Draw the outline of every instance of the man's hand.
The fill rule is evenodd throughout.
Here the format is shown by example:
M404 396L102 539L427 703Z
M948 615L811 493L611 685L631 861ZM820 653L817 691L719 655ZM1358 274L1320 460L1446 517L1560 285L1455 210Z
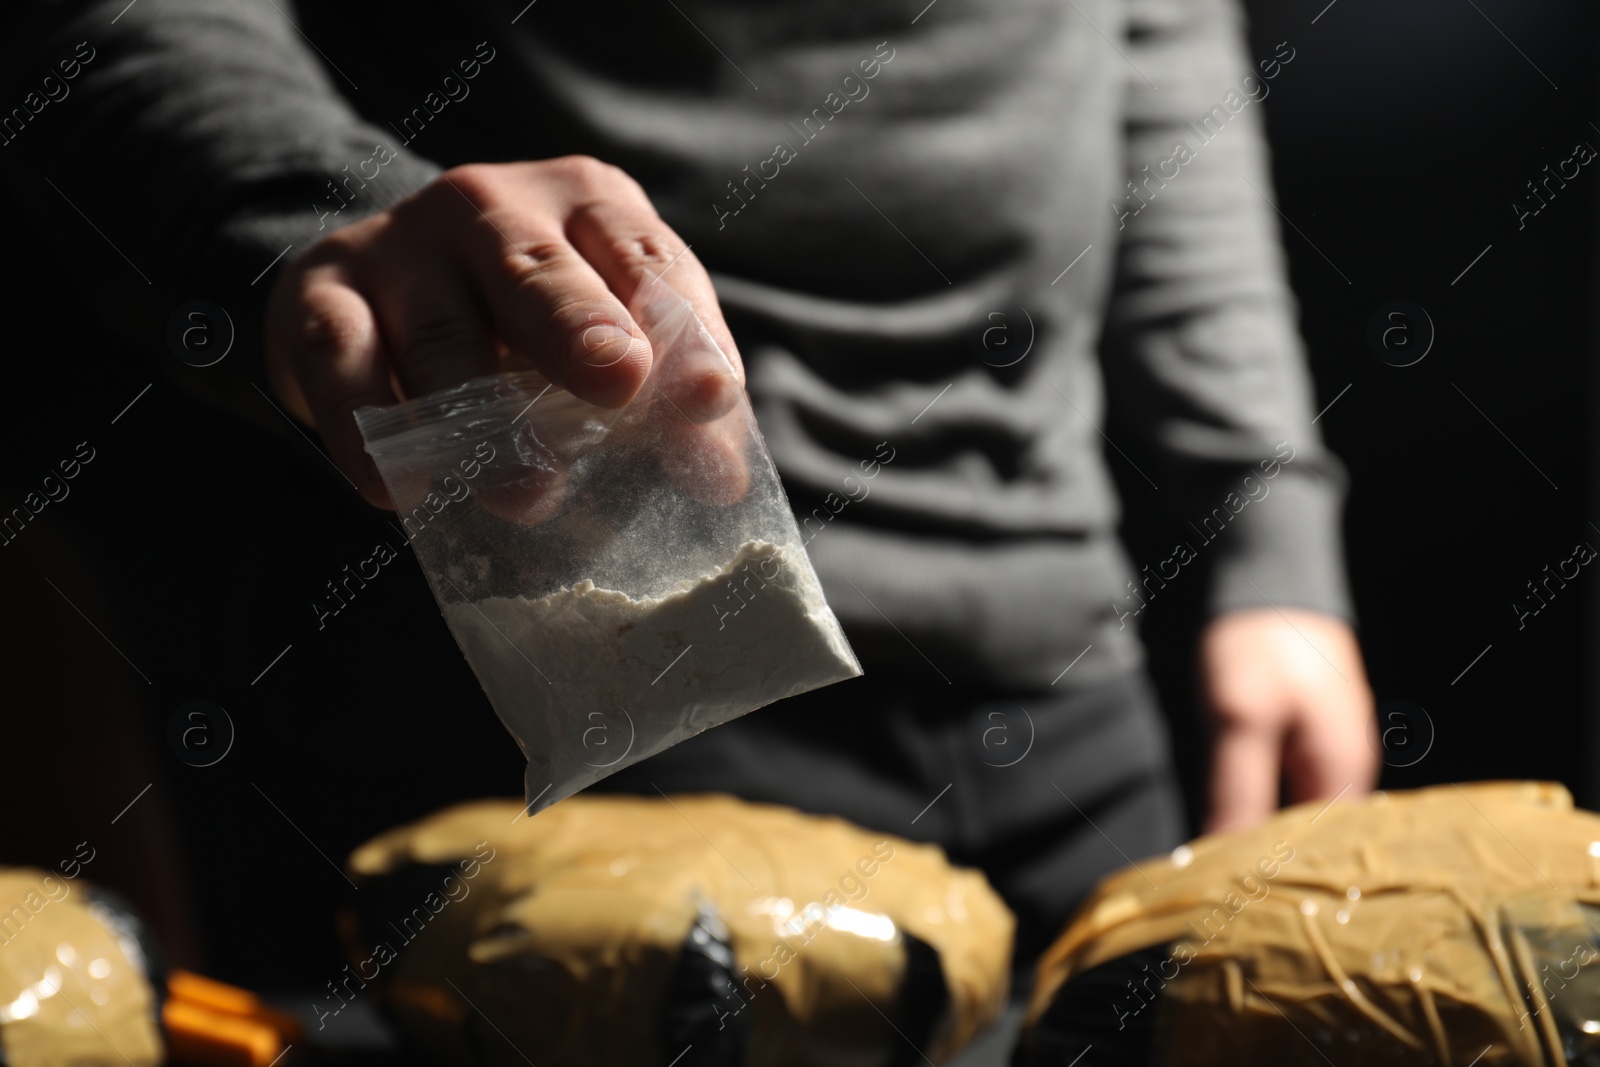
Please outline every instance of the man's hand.
M621 170L588 157L574 156L546 161L457 167L391 209L331 233L296 258L275 282L266 314L266 370L273 389L294 414L319 430L335 462L372 504L392 506L352 417L358 406L394 404L399 391L408 399L501 370L532 367L583 400L613 408L629 402L650 373L653 355L649 341L625 307L641 283L671 267L668 284L687 299L736 369L733 376L713 368L670 385L673 403L694 423L710 423L732 408L742 390L742 366L705 269L655 212L642 188Z
M1200 649L1201 681L1213 732L1208 811L1204 825L1205 833L1248 827L1277 809L1281 776L1293 802L1335 796L1348 787L1348 795L1362 795L1376 784L1379 766L1372 695L1355 635L1343 620L1313 611L1265 609L1234 612L1214 619L1203 632Z

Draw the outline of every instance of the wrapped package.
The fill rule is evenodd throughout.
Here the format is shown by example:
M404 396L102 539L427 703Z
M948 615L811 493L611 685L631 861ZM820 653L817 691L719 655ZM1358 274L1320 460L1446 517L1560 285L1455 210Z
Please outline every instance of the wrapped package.
M583 402L529 369L496 374L387 408L361 408L356 419L446 621L492 705L528 760L524 789L530 811L538 811L616 771L705 730L776 700L860 675L861 668L824 596L746 396L730 363L686 300L655 278L641 286L629 308L651 341L654 360L648 377L629 404L611 410Z
M460 1067L860 1067L944 1061L997 1018L1006 997L1013 918L980 874L951 867L938 849L787 809L708 795L661 797L575 797L530 819L513 800L466 804L380 836L353 853L348 866L361 885L359 911L345 916L352 956L350 996L372 981L399 1030L427 1051Z
M1217 1063L1303 1067L1426 1064L1436 1067L1592 1067L1600 1062L1600 816L1577 810L1561 786L1537 783L1485 783L1376 795L1359 802L1313 802L1285 810L1252 830L1205 837L1104 880L1041 962L1016 1067L1090 1067L1125 1064L1176 1067Z
M0 1063L7 1067L155 1067L163 1062L205 1067L269 1067L300 1034L299 1024L246 991L183 970L168 971L156 941L129 905L118 894L68 876L26 868L0 869Z
M78 1064L131 1064L135 1067L153 1067L165 1058L158 993L165 976L151 940L129 910L114 896L55 874L26 868L0 870L0 993L0 1047L6 1067L71 1067Z

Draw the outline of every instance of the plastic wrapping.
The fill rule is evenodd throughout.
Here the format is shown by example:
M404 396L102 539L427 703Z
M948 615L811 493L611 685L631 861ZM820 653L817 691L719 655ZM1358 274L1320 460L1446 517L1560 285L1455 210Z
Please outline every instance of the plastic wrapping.
M1063 1067L1092 1040L1096 1052L1085 1064L1181 1067L1211 1063L1293 1065L1429 1064L1435 1067L1594 1067L1600 1063L1600 830L1600 816L1576 810L1564 788L1540 783L1494 783L1379 794L1358 803L1313 802L1285 810L1253 830L1207 837L1105 879L1041 962L1018 1066Z
M272 1067L290 1043L302 1040L300 1024L247 991L183 970L168 970L162 950L144 922L119 894L96 885L33 869L0 869L0 902L11 901L9 911L0 903L0 1067L157 1067L160 1063L202 1067Z
M430 1053L461 1067L667 1067L865 1067L945 1061L996 1019L1005 1001L1014 920L980 873L951 867L939 849L781 808L717 796L650 798L592 796L569 799L534 819L518 818L515 801L486 801L459 806L380 836L354 852L348 866L361 885L359 918L347 923L356 972L374 979L401 1030Z
M11 1067L80 1067L110 1064L153 1067L163 1061L165 1049L159 1021L163 971L148 934L116 896L43 871L21 868L0 871L0 918L0 1061Z
M862 673L824 598L748 403L731 365L686 301L657 279L643 285L629 308L651 341L654 358L649 376L630 403L612 410L584 403L530 371L494 375L389 408L361 408L357 422L448 624L493 705L529 760L525 783L530 810L538 810L621 768L767 703Z

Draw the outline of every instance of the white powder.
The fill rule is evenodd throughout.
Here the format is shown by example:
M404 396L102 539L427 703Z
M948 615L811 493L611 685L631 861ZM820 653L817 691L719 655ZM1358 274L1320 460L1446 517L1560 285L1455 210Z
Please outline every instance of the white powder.
M719 572L680 584L665 597L640 599L584 581L539 598L498 598L448 605L445 613L451 629L498 714L527 757L526 792L536 811L624 767L767 703L862 674L858 663L822 593L808 559L766 541L748 540Z

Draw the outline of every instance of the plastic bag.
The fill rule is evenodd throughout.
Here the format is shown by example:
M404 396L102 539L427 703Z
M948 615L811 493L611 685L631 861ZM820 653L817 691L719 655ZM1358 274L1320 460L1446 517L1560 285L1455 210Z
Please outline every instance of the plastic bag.
M524 784L530 814L687 738L773 701L859 675L862 671L824 597L745 395L728 360L687 302L657 278L643 284L629 309L652 343L651 374L629 405L609 410L578 400L534 371L499 373L388 408L361 408L355 418L449 626L500 718L529 760Z

